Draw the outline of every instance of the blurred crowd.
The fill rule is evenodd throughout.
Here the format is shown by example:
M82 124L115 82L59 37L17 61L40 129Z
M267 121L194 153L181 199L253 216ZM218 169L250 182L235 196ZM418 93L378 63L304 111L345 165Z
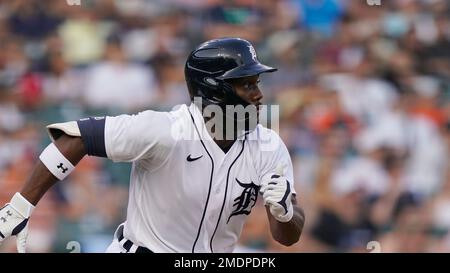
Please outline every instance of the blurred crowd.
M91 116L133 113L146 109L169 110L175 105L189 102L183 71L186 56L196 45L211 38L231 36L245 38L255 44L260 61L280 69L276 73L263 75L261 85L265 103L281 105L280 133L292 156L299 202L306 209L306 224L300 242L289 248L280 246L271 239L265 210L259 198L249 217L236 252L369 252L368 243L377 240L382 252L450 252L450 3L445 0L381 0L381 6L370 6L365 1L339 0L81 0L81 6L71 6L61 0L0 0L0 203L6 203L27 179L42 149L50 142L44 125ZM71 176L47 193L36 209L30 223L29 250L35 252L70 252L69 241L79 242L83 252L103 252L111 241L114 230L125 218L130 164L113 164L106 159L85 157ZM15 241L9 240L0 251L15 251Z

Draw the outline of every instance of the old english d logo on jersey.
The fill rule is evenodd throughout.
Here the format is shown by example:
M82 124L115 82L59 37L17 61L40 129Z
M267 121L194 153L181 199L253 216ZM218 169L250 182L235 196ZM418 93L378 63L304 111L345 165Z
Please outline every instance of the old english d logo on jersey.
M259 189L259 186L258 186L251 182L252 183L245 184L247 183L242 183L236 178L237 183L242 187L244 188L244 189L241 194L241 195L234 199L233 207L235 207L234 210L229 217L227 221L227 225L232 216L243 214L247 215L250 214L251 210L256 203L257 198Z

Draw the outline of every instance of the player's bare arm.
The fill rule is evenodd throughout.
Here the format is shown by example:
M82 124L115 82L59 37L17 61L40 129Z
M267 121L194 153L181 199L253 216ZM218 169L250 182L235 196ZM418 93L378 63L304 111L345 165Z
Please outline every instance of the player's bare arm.
M287 194L286 190L289 183L283 185L282 180L279 190L279 198L280 200L287 196L291 196L292 210L292 218L287 222L282 222L276 219L271 212L271 206L268 202L266 208L270 224L271 233L274 239L285 246L289 246L295 243L299 240L303 227L305 219L304 212L297 204L295 196L293 193ZM232 83L238 95L246 101L254 105L259 106L263 97L263 96L258 86L259 80L259 76L254 76L252 77L248 77L235 80ZM264 190L269 189L269 191L266 195L266 199L275 198L275 196L270 193L270 187L264 186ZM269 182L270 184L276 183L273 181ZM284 172L284 170L280 170L279 171ZM289 200L283 200L289 202Z
M39 160L30 176L20 192L22 196L35 206L46 192L50 188L59 180L48 170L48 168ZM64 156L75 166L86 154L85 148L81 138L79 137L74 137L64 134L55 141L55 145Z
M299 239L304 225L305 217L303 210L298 204L296 199L296 195L294 191L294 187L285 175L285 165L278 165L274 173L262 181L260 189L266 208L267 215L269 220L271 233L274 239L281 244L288 246L295 244Z
M17 236L17 250L22 253L26 251L26 244L28 233L28 222L34 208L42 197L57 181L61 180L70 173L86 153L84 145L80 137L69 136L63 133L55 142L51 144L42 152L38 161L27 181L20 192L16 193L12 198L10 202L0 209L0 243L7 238L11 236Z
M302 232L305 220L304 210L298 205L295 196L292 196L293 212L293 216L289 222L280 222L272 215L268 206L266 208L267 215L269 220L271 233L274 239L281 244L286 246L290 246L298 242Z

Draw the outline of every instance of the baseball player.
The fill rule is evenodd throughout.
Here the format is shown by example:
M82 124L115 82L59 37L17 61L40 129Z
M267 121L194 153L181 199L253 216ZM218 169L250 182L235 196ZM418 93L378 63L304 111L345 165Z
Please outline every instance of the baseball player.
M277 70L259 62L253 47L248 41L238 38L224 38L204 42L188 56L185 68L186 81L191 99L201 98L201 103L191 103L169 112L144 111L137 114L89 118L46 126L53 142L40 154L39 160L27 182L0 211L0 242L11 236L17 236L17 247L19 252L26 252L27 224L37 203L49 188L70 174L78 163L85 155L106 157L116 162L132 162L129 196L126 221L117 228L112 242L106 251L135 253L152 252L232 252L241 233L244 223L259 195L263 198L273 239L288 247L298 241L304 224L304 213L297 203L291 159L283 142L275 132L260 125L251 126L252 115L241 118L218 111L214 117L205 114L210 106L223 111L229 106L248 106L259 107L263 96L258 86L260 74ZM215 130L207 125L213 118L223 121L234 121L235 129ZM266 147L267 139L271 144Z

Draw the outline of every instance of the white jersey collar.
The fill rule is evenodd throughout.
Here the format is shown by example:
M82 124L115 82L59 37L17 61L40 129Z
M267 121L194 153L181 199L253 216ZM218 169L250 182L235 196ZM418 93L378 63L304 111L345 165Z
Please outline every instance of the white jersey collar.
M208 131L201 111L196 104L192 103L188 106L188 110L194 120L196 126L199 131L200 136L202 140L214 141ZM247 136L247 135L252 132L249 132L237 137L237 140L245 140Z

